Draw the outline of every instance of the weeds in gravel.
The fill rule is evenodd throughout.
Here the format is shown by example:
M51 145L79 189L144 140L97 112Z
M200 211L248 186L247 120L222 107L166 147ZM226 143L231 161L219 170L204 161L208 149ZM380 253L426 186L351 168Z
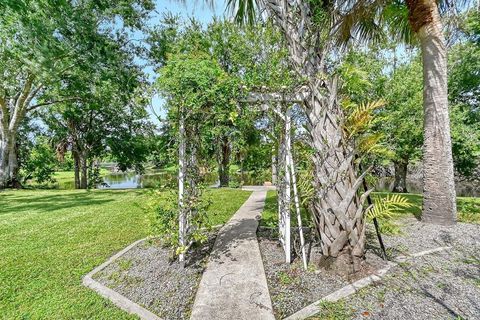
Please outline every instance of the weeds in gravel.
M440 282L436 285L439 289L443 289L442 290L446 288L447 286L445 283L441 282Z
M480 267L480 258L474 256L470 256L469 258L463 260L463 263L468 264L479 265Z
M480 288L480 279L478 278L473 280L475 285Z
M345 301L330 302L326 301L322 301L319 305L320 309L319 313L308 319L313 320L347 320L351 319L354 315L353 310L346 306Z
M286 272L283 271L279 273L279 280L281 284L285 285L289 285L295 282L295 279L292 277Z
M117 271L110 273L107 278L107 279L113 283L113 285L118 286L121 282L121 273Z
M124 272L129 270L131 267L133 263L132 259L122 259L118 261L118 266L120 271Z
M377 298L380 303L384 303L385 301L386 290L387 289L383 288L377 292Z

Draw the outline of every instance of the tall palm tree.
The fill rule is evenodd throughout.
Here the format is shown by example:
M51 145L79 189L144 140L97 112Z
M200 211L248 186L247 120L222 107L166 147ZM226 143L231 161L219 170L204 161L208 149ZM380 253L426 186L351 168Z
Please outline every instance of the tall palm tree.
M420 44L423 60L424 88L424 139L423 158L424 184L422 221L444 225L454 224L456 220L456 199L448 106L446 48L440 11L451 13L460 7L464 6L470 1L466 0L455 1L451 0L334 0L317 2L328 5L336 21L332 25L337 45L342 45L354 37L364 40L376 39L385 30L384 26L388 25L390 30L406 42L411 42L414 37ZM262 0L256 2L252 0L229 0L229 6L237 8L237 17L253 19L254 6L268 8L281 7L282 1ZM305 7L301 14L314 16L319 4L301 4L305 1L295 1L298 7ZM288 39L292 37L292 26L283 27L285 19L276 19ZM278 16L281 11L270 9L273 17Z
M450 225L456 223L456 200L448 102L447 77L447 51L440 11L450 15L470 2L466 0L357 0L355 8L346 15L343 20L341 41L346 42L355 32L364 40L385 29L381 27L386 25L391 33L404 42L411 43L416 40L420 45L423 63L423 75L424 87L423 91L424 125L423 166L423 198L422 221L443 225ZM364 29L361 25L376 25L377 28Z
M423 198L422 221L445 225L454 224L456 220L456 199L453 164L448 103L447 78L447 53L438 6L436 0L405 0L408 8L410 26L420 42L422 55L424 84L424 135L423 158Z

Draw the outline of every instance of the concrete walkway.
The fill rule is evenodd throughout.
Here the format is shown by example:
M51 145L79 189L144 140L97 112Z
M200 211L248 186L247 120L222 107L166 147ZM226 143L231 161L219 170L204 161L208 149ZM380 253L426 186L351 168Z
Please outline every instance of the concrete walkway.
M191 319L203 320L208 319L248 320L259 319L265 320L274 319L273 312L261 256L256 236L258 221L264 206L266 195L266 189L256 188L249 198L230 220L220 231L198 289L192 312Z

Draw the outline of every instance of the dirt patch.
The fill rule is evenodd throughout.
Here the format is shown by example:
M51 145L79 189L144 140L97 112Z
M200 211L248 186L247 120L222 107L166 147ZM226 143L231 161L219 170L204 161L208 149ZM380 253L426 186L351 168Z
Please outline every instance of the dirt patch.
M210 233L207 242L199 246L189 255L184 267L176 261L171 261L171 250L162 246L158 240L152 239L139 243L120 258L100 272L94 275L94 279L104 285L118 292L129 299L165 319L189 319L198 286L207 261L215 241L216 233Z

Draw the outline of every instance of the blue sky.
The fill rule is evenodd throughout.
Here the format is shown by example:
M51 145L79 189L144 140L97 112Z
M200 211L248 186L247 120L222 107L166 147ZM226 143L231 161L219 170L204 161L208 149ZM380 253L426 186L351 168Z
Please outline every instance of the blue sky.
M225 13L225 7L226 5L224 0L215 0L213 8L204 4L204 1L199 1L185 0L184 2L172 0L156 0L156 13L153 13L149 23L152 26L159 23L165 13L171 12L169 13L177 14L183 18L194 17L205 25L212 21L214 16L223 17ZM149 112L153 121L158 124L157 117L153 114L164 115L163 107L164 101L160 96L153 96L152 101L151 108L149 108ZM155 78L155 71L150 67L145 67L144 70L152 80Z

